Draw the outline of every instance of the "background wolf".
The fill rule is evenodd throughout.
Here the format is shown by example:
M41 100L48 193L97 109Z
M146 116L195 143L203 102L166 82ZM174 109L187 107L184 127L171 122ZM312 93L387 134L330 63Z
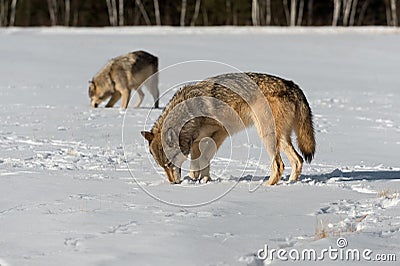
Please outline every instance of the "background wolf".
M298 145L306 161L311 162L315 152L315 141L311 110L305 96L300 88L291 81L265 74L253 73L234 73L217 76L203 81L197 84L186 86L176 93L150 131L140 132L148 140L151 153L159 165L163 167L171 183L179 183L182 162L190 155L191 159L189 176L193 179L204 178L209 179L209 168L210 160L227 136L232 134L249 126L254 125L271 159L271 173L268 184L275 184L280 180L284 167L280 154L281 149L288 158L292 166L290 181L296 181L301 173L303 160L293 147L291 139L292 130L296 133Z
M91 100L91 107L96 108L102 102L109 98L111 98L106 105L106 107L111 107L122 97L122 108L126 109L130 100L131 90L136 90L138 95L139 99L135 106L135 107L139 107L143 100L144 96L141 87L146 80L145 85L154 98L154 107L158 109L158 99L159 95L158 84L158 58L144 51L136 51L115 58L109 61L104 68L97 73L89 83L89 96Z

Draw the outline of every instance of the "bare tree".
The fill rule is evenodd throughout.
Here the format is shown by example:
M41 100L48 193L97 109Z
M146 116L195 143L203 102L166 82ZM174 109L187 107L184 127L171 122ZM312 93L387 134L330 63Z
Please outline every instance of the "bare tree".
M350 14L352 7L352 1L354 0L344 0L343 9L344 7L343 16L343 24L344 26L348 26L349 24L349 20Z
M191 26L195 26L195 24L197 20L199 13L200 8L201 0L196 0L195 8L194 13L192 20L190 24Z
M266 0L266 25L268 25L268 27L271 23L272 14L271 7L271 0Z
M109 22L111 26L123 26L124 24L124 2L123 0L119 0L118 3L118 7L117 5L117 1L115 0L106 0L107 7L109 18Z
M235 4L234 6L233 4L232 9L232 25L236 25L234 26L238 25L239 18L238 17L238 10Z
M185 26L186 8L187 10L187 0L182 0L181 5L181 9L180 22L180 26Z
M151 25L151 22L149 18L145 9L141 0L135 0L136 3L139 8L140 11L147 25Z
M70 24L70 0L65 0L65 21L64 19L65 26L69 26Z
M397 11L396 4L396 0L392 0L390 1L391 5L392 26L397 26L398 24Z
M253 26L257 26L261 25L259 23L259 5L258 0L252 0L252 20Z
M124 0L119 0L119 26L123 26L124 24Z
M73 17L72 22L72 26L76 27L77 25L78 27L79 19L79 8L77 7L74 8L72 19Z
M397 26L398 24L397 9L396 4L396 0L385 0L386 11L386 15L387 25L390 26Z
M308 2L308 6L307 8L308 12L307 12L308 14L307 25L309 25L309 26L313 24L313 4L314 0L309 0Z
M232 21L232 5L231 0L227 0L225 1L226 13L226 19L225 23L226 25L230 25L232 24L231 19Z
M109 18L109 22L111 26L123 26L125 25L124 14L125 9L124 0L114 0L106 0L107 7ZM136 3L138 2L137 0Z
M57 23L57 12L58 14L57 1L55 0L47 0L49 12L50 20L52 26L55 26Z
M258 24L261 25L265 25L265 17L266 19L265 10L265 1L261 0L262 1L258 1L258 15L257 13L258 19Z
M358 0L353 0L352 10L351 11L349 23L349 26L354 26L356 12L357 10Z
M297 0L291 0L290 17L290 26L295 26L296 24L296 17L297 9L296 4L297 6Z
M297 0L291 0L290 3L290 10L289 12L288 2L287 0L283 0L283 3L286 20L288 25L292 26L301 25L303 20L304 6L304 0L300 0L299 5Z
M332 26L337 26L338 24L339 17L341 8L341 0L334 0L334 9L332 22Z
M361 26L363 22L365 15L369 2L369 0L365 0L363 4L362 5L360 13L357 24L359 26Z
M203 19L203 26L208 26L209 21L208 20L208 16L206 7L203 5L202 11Z
M386 19L388 27L390 24L391 26L391 12L390 7L389 0L385 0L386 14Z
M156 20L156 25L160 26L161 25L161 21L160 14L159 4L158 0L153 0L154 7L154 11Z
M107 7L108 11L110 26L116 26L115 22L114 13L113 8L114 10L113 1L111 0L106 0Z
M116 0L111 0L112 5L113 19L113 25L116 26L118 25L118 14Z
M288 1L287 0L283 0L283 4L284 12L286 20L287 25L290 25L290 14L288 5Z
M10 19L9 26L14 26L15 20L16 8L17 0L12 0L11 5L11 10Z
M0 0L0 27L2 26L6 26L7 23L5 19L6 15L5 14L5 5L4 0Z
M304 0L300 0L299 9L298 11L297 22L296 24L299 26L303 25L302 24L303 19L304 5Z

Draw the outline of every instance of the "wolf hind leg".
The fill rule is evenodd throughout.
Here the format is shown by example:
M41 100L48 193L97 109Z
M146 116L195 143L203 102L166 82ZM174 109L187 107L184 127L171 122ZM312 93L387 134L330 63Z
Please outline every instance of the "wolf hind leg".
M145 85L148 90L152 96L154 100L154 108L159 108L159 92L158 85L159 81L158 77L158 73L156 72L147 80L146 85Z
M140 107L141 103L142 103L144 98L144 94L142 90L142 88L138 88L136 91L138 96L138 100L134 106L134 108L136 108Z
M116 102L121 98L121 93L119 91L115 91L114 94L113 94L108 102L105 107L110 108L108 107L113 107Z
M284 169L284 165L279 152L279 145L277 145L277 152L273 153L275 154L270 154L271 162L271 172L269 180L268 178L268 183L269 185L273 185L277 184L280 180L282 176Z
M302 170L303 160L302 158L297 152L293 146L289 134L287 137L282 140L282 149L284 153L287 157L289 159L292 169L289 181L297 181L300 175Z
M268 182L269 185L273 185L279 182L280 179L284 170L284 165L280 155L280 141L279 143L280 135L277 129L277 125L275 125L273 117L269 109L266 112L260 115L253 114L253 120L258 134L263 144L266 149L271 161L271 173Z

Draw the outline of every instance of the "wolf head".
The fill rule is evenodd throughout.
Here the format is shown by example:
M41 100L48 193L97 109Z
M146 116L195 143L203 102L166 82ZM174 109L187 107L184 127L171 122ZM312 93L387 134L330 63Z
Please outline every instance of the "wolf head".
M143 137L147 140L149 144L149 148L150 152L156 161L164 170L167 176L170 183L174 183L176 184L180 183L181 173L181 166L184 159L181 152L180 153L179 141L177 136L172 128L169 128L166 133L163 138L161 132L143 131L141 133Z
M97 86L93 80L92 80L90 81L89 82L89 90L90 106L93 108L97 108L99 104L106 100L106 99L110 97L110 93L101 88L101 86Z

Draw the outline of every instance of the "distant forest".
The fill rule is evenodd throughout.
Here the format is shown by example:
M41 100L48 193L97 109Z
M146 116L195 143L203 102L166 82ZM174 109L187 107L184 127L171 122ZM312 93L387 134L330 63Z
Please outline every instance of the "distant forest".
M174 0L38 0L0 0L0 27L15 26L63 26L86 27L114 26L151 25L189 26L216 26L227 25L250 26L353 26L376 25L398 26L399 8L400 0Z

